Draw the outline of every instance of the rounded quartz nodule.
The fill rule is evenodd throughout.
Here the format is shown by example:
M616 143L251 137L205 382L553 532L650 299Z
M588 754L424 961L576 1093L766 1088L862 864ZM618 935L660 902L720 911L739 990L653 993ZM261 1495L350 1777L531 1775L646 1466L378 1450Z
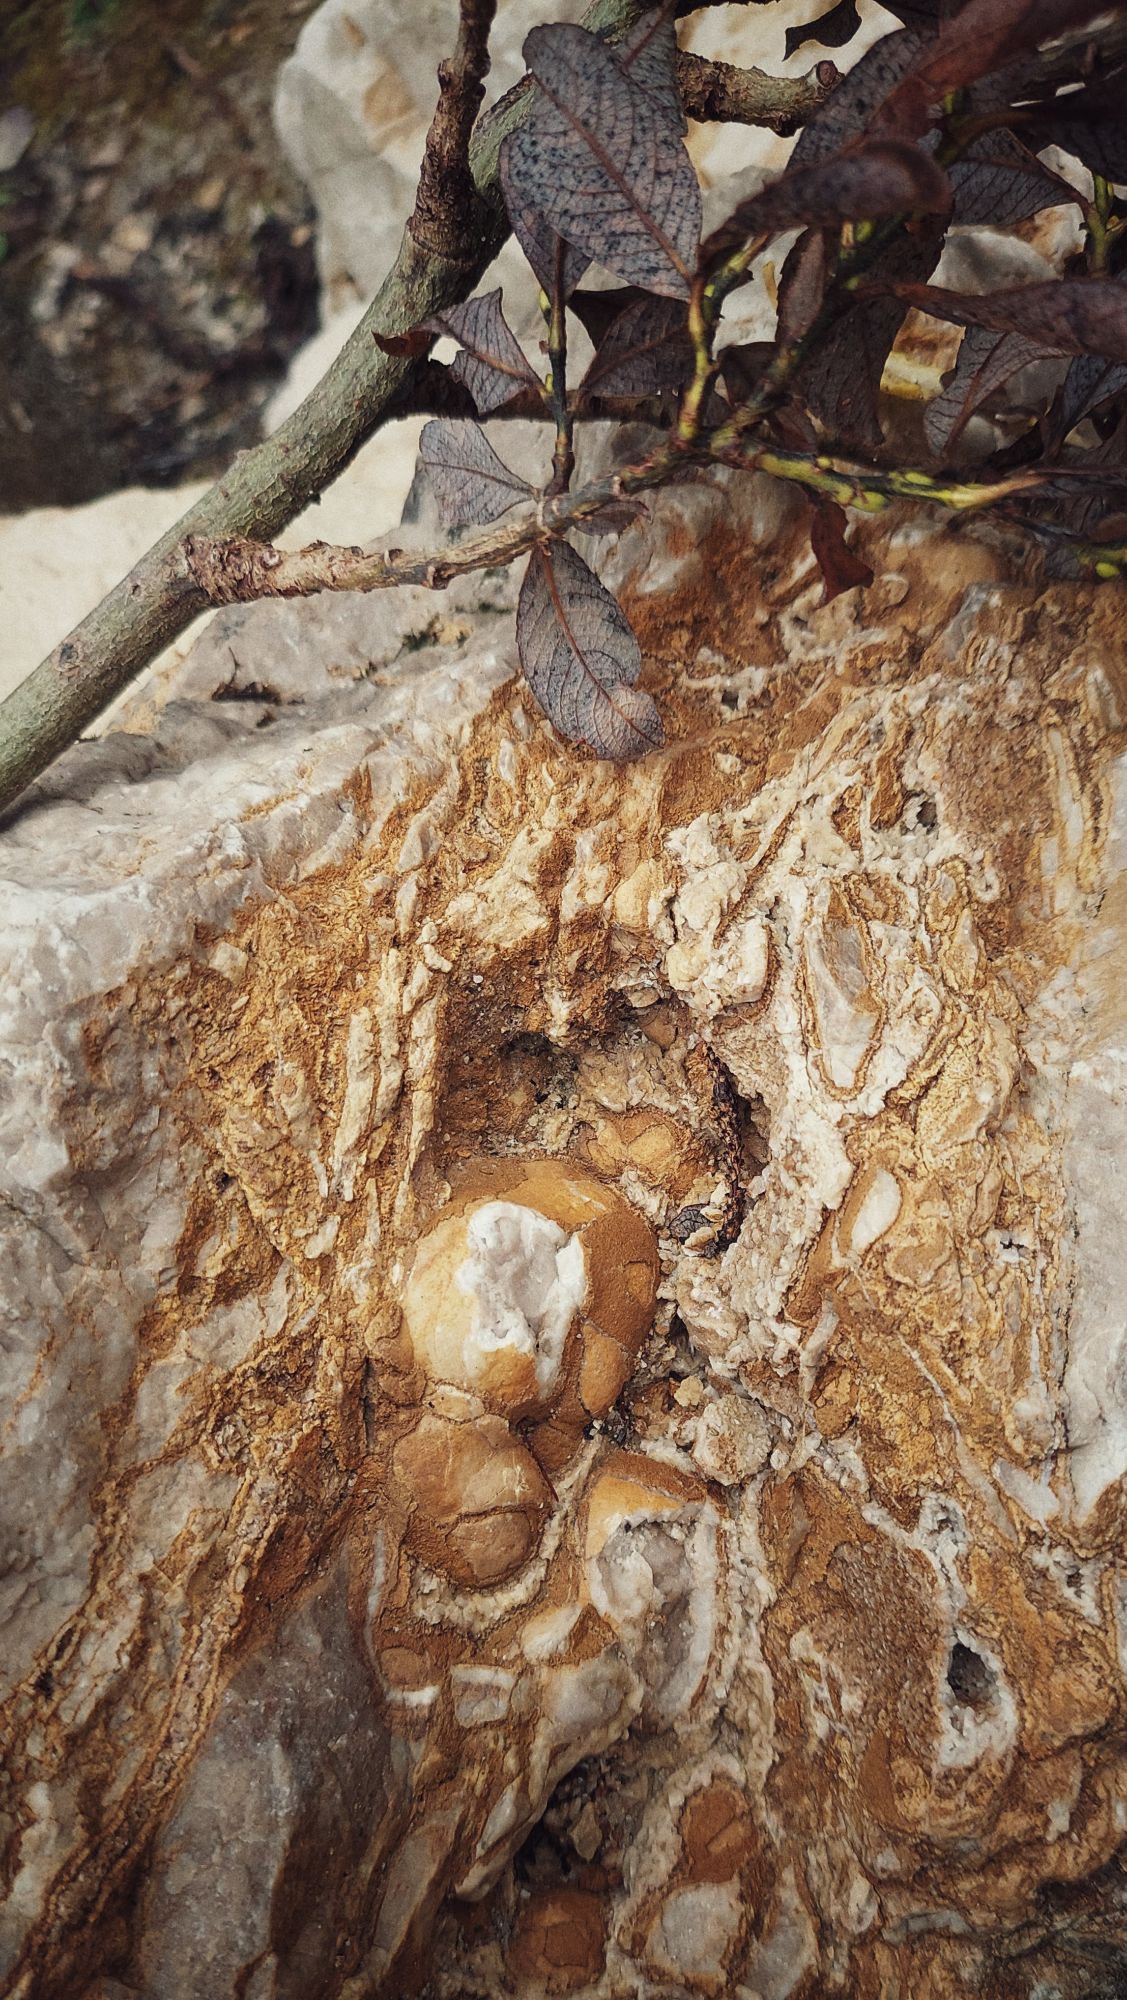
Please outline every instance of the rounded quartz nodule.
M463 1587L486 1588L507 1580L535 1554L554 1498L552 1481L573 1456L592 1417L603 1415L620 1393L653 1320L659 1266L656 1244L647 1223L617 1191L564 1160L481 1161L463 1173L447 1207L418 1243L402 1298L404 1327L424 1383L421 1414L393 1451L393 1474L406 1514L405 1541L413 1554ZM520 1421L530 1427L520 1438L509 1427Z
M465 1171L448 1207L420 1240L404 1291L403 1318L415 1360L429 1384L462 1390L511 1420L556 1415L579 1426L608 1409L622 1389L652 1321L659 1267L655 1241L647 1223L617 1191L562 1159L483 1161Z

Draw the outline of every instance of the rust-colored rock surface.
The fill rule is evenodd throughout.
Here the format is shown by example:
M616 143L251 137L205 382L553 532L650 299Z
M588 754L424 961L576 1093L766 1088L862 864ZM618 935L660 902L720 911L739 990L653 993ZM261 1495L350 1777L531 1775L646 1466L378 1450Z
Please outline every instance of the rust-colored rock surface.
M558 745L513 678L507 585L463 586L447 600L270 607L216 621L152 738L114 737L75 752L0 841L4 933L2 1158L4 1875L0 1991L28 2000L358 2000L398 1994L856 2000L1076 2000L1127 1979L1127 1377L1121 1220L1127 1196L1122 599L1015 580L987 545L905 519L865 529L878 581L823 608L800 524L749 480L675 490L610 559L670 732L666 750L618 770ZM234 674L250 698L212 705Z

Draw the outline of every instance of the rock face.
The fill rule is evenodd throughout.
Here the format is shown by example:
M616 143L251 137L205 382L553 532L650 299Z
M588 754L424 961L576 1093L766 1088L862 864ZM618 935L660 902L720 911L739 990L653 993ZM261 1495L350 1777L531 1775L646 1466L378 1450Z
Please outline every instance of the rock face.
M448 597L261 607L215 620L152 737L116 736L74 751L2 837L3 1561L4 1901L0 1990L25 2000L507 1995L1070 1996L1117 1990L1127 1964L1127 1578L1123 1564L1127 1391L1120 1242L1124 1176L1123 649L1116 597L1012 582L988 547L908 523L865 530L878 582L822 608L800 525L751 481L676 489L610 559L670 732L667 750L617 770L559 746L512 676L511 584L473 579Z

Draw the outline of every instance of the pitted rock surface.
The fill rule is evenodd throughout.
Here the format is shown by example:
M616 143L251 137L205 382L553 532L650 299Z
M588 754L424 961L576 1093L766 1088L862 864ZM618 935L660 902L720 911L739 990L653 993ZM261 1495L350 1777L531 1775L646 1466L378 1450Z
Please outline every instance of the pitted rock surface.
M367 1995L816 1996L1079 1995L1124 1958L1127 1372L1119 1241L1124 1185L1123 650L1117 597L1014 580L984 543L892 517L863 531L878 581L823 608L800 522L749 479L674 490L609 558L669 731L665 751L615 769L559 745L513 676L510 584L222 614L190 660L153 737L118 735L73 751L2 836L3 1559L4 1991L28 2000ZM655 1321L616 1402L571 1429L427 1380L402 1312L416 1250L482 1159L602 1181L650 1233L662 1265ZM475 1523L501 1510L512 1547L480 1584ZM434 1466L458 1563L412 1510Z

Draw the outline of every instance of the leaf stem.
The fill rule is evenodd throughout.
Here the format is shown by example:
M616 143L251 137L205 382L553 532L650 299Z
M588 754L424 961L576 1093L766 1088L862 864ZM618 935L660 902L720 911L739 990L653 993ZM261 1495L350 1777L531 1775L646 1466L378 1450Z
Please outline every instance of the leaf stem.
M574 468L574 417L569 405L567 378L567 338L564 275L567 245L558 235L555 240L550 298L542 298L548 323L549 387L555 430L552 476L546 493L550 498L568 490Z

